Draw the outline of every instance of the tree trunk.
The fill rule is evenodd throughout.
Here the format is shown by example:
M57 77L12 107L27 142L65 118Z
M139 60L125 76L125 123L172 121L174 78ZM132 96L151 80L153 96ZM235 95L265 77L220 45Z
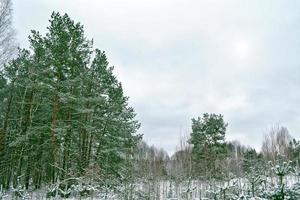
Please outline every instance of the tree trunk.
M55 183L56 175L56 168L57 166L56 155L57 157L56 152L56 134L55 136L56 132L55 130L57 127L58 116L59 110L59 102L58 89L57 92L54 96L52 106L53 104L52 115L52 120L51 124L50 137L52 145L52 150L51 154L53 166L51 168L51 175L52 183Z
M9 97L6 110L4 120L2 131L0 128L0 155L3 150L4 152L5 147L5 141L7 130L9 117L11 109L11 106L13 98L14 85L14 81L13 80L11 84L12 86Z

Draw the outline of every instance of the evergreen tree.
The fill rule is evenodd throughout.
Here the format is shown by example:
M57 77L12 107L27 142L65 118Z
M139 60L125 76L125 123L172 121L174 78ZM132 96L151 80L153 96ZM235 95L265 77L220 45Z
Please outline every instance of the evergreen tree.
M192 119L192 130L190 142L192 146L193 169L196 176L200 176L217 178L220 175L222 166L218 165L217 161L222 160L226 154L225 138L225 134L227 125L224 121L222 115L211 114L205 113L202 118Z
M255 149L250 149L252 148L248 149L244 152L243 156L244 156L242 165L244 173L250 173L254 167L254 170L261 170L265 163L264 162L263 157L261 153L257 153Z
M92 49L92 42L86 39L82 25L71 20L68 15L61 15L57 13L52 13L48 32L44 37L34 30L29 38L30 50L20 50L17 58L5 66L0 75L1 126L0 133L0 184L6 188L13 186L22 185L26 188L32 187L39 188L44 184L58 183L61 189L66 190L72 184L76 184L77 177L90 176L95 180L104 182L109 179L117 179L116 183L129 178L132 171L131 160L140 137L136 132L140 125L135 119L135 112L128 104L128 98L124 94L121 84L113 74L113 67L110 67L104 52Z
M299 168L300 162L300 141L295 140L297 139L292 139L294 140L290 141L289 146L289 154L290 154L289 156L293 162L293 165Z

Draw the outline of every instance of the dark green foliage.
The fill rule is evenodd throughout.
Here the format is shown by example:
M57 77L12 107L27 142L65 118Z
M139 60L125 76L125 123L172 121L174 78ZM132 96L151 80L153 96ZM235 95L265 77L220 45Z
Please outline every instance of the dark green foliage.
M244 157L243 160L242 166L243 170L245 173L249 173L253 171L251 170L257 170L261 171L263 166L265 165L263 157L261 153L258 154L255 149L248 149L244 152L243 157Z
M289 148L289 154L291 155L288 155L291 159L293 161L293 165L295 166L299 166L300 162L300 141L295 140L297 139L292 139L289 144L288 150Z
M210 114L205 113L202 118L192 119L192 130L190 142L192 146L193 170L196 176L202 176L208 178L208 177L215 178L220 178L222 171L222 165L221 161L226 155L227 149L225 143L225 134L227 125L224 121L222 115Z
M55 183L73 177L89 176L93 180L104 181L108 178L122 180L130 177L132 167L130 163L135 149L140 139L139 135L135 134L140 125L135 119L134 109L128 106L128 97L124 96L121 84L113 74L113 67L109 67L105 52L92 48L92 42L86 39L82 25L71 20L68 15L62 15L53 12L46 36L41 36L38 31L33 31L29 39L31 50L19 50L19 55L0 72L0 99L1 103L0 110L0 157L0 185L8 188L14 185L22 184L27 188L32 187L39 188L44 184ZM60 185L64 191L73 183Z

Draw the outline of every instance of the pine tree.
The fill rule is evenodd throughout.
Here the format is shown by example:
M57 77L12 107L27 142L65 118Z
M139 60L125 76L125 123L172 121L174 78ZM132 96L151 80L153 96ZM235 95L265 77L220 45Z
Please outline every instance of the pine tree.
M246 173L250 173L253 169L261 171L263 166L265 165L262 154L261 153L257 153L255 149L250 149L252 148L248 149L243 154L243 160L242 167L244 172Z
M1 112L0 147L1 165L0 176L1 184L6 188L21 185L27 189L31 187L39 188L46 184L59 184L60 190L67 190L71 184L76 184L77 177L91 176L95 180L104 182L109 179L126 180L132 171L131 160L140 137L136 132L140 124L134 119L136 114L128 104L128 98L124 94L121 84L113 74L113 67L109 67L105 52L92 48L92 41L86 39L82 25L71 20L68 15L61 15L57 13L52 13L48 32L44 37L34 30L29 38L30 50L20 50L17 58L5 66L0 75L0 82L1 86L0 99L2 103L0 107Z
M200 116L196 119L192 119L192 130L190 143L192 144L192 150L193 166L194 172L196 176L211 177L215 178L219 176L221 172L220 166L218 166L216 161L223 158L226 152L226 148L224 143L225 141L225 134L227 125L224 121L222 115L211 114L205 113L202 118Z

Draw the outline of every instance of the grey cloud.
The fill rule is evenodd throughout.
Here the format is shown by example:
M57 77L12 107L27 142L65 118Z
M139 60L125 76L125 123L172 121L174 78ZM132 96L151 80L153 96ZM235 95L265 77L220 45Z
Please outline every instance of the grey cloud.
M280 123L286 126L294 137L300 137L299 117L300 83L300 61L299 57L300 47L300 2L295 0L289 1L275 0L259 1L261 0L247 1L231 0L227 1L213 0L209 1L197 0L131 0L127 1L121 0L86 1L82 0L51 0L46 1L30 0L14 2L15 23L20 44L26 46L30 28L44 31L52 11L66 12L74 19L83 23L88 37L94 38L95 46L107 52L110 63L116 67L115 72L122 83L125 91L130 98L130 103L135 109L142 124L141 132L148 143L163 147L172 153L179 141L180 134L190 132L190 119L206 112L222 113L229 124L227 140L239 139L244 144L253 146L259 149L263 135L271 124ZM239 58L236 51L236 45L239 41L246 42L249 48L245 58Z

